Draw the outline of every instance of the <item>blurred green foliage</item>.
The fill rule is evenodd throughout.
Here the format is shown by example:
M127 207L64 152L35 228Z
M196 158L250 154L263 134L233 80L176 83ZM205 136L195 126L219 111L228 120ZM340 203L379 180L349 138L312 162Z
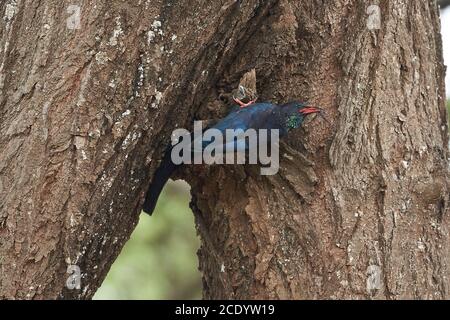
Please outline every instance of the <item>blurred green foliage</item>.
M201 275L198 269L198 262L196 253L199 247L199 240L196 234L193 215L189 207L190 196L189 187L185 182L180 181L174 182L170 181L166 186L158 202L155 212L151 217L142 212L139 223L117 259L112 266L104 282L95 295L93 299L201 299Z

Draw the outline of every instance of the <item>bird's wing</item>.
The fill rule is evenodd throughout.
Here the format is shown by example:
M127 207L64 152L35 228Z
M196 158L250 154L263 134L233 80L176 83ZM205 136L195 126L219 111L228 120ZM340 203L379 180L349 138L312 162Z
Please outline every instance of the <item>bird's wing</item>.
M206 147L216 149L217 151L234 152L244 151L248 149L248 145L246 139L245 131L249 129L259 129L264 127L263 123L265 123L271 111L275 106L267 103L258 103L231 113L212 127L210 129L221 135L222 139L217 139L209 137L202 137L202 144L198 143L193 145L202 146L202 150L196 150L200 152ZM234 129L236 134L234 141L225 141L226 137L226 129Z
M229 129L239 130L239 128L243 132L247 129L247 125L244 119L238 116L229 116L218 122L216 125L215 125L204 132L202 136L197 137L193 140L191 149L195 152L202 152L206 147L210 148L214 148L218 152L223 152L224 147L229 149L231 145L227 146L226 139L226 130ZM240 148L245 148L245 143L243 146L242 141L239 145ZM239 141L240 136L238 136L236 141Z

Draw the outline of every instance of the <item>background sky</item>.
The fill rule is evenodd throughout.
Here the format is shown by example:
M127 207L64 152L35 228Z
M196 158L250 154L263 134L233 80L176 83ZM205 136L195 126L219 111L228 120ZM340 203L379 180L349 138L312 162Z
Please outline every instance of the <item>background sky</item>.
M441 27L443 40L444 56L444 61L447 66L446 83L446 89L447 97L449 97L450 99L450 8L448 8L443 12L441 14Z

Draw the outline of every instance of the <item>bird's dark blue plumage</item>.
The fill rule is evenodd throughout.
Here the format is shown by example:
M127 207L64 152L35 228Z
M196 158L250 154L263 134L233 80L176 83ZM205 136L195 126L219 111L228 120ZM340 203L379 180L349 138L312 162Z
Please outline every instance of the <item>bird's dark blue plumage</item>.
M320 112L321 109L309 106L299 102L295 101L279 106L269 103L255 103L244 108L236 108L229 114L210 129L216 129L224 134L227 129L240 129L244 130L253 129L257 130L262 129L278 129L280 138L284 136L291 130L300 127L304 119L308 114ZM161 164L157 170L146 196L143 209L147 214L152 214L159 196L165 184L177 167L171 160L171 156L172 146L166 152ZM246 140L240 142L238 141L233 142L236 151L241 151L248 148ZM203 149L214 141L203 140L201 144Z

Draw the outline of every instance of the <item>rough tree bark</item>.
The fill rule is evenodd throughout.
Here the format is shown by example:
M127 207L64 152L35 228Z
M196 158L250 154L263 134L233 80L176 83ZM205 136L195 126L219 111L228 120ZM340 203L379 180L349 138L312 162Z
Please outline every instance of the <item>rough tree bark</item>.
M136 224L143 194L175 127L191 127L193 119L218 118L227 110L218 98L221 92L230 92L244 72L256 67L260 99L281 102L299 97L325 107L333 120L333 127L315 118L302 131L292 134L283 148L280 175L262 177L254 166L194 166L180 173L192 186L192 203L202 241L199 258L204 277L204 298L450 298L449 291L448 132L444 102L444 69L436 1L373 1L381 10L379 29L367 25L377 21L377 11L360 1L338 0L329 3L306 0L203 1L199 0L126 2L117 0L69 1L5 0L0 6L0 298L91 298ZM67 265L78 265L83 273L81 290L66 289ZM77 8L72 5L80 5L81 20L79 28L72 29Z

